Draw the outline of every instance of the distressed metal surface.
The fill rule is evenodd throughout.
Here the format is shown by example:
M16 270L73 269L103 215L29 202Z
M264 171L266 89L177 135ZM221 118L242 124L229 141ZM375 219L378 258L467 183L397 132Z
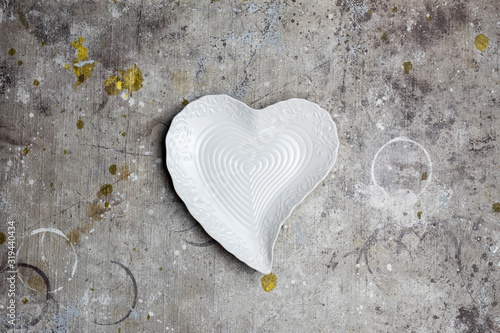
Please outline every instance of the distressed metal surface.
M8 222L15 223L19 268L16 286L16 308L20 327L37 332L500 332L499 279L500 262L499 117L499 3L495 1L377 1L349 0L304 2L300 0L259 2L214 0L192 1L1 1L0 8L0 263L5 269L8 257ZM278 280L275 288L266 293L263 278L230 255L204 233L175 193L165 165L163 141L172 118L190 101L207 94L228 94L257 109L291 97L306 98L328 110L338 126L340 141L339 157L333 171L287 220L276 244L273 271ZM1 281L0 325L7 325L9 283L4 269Z

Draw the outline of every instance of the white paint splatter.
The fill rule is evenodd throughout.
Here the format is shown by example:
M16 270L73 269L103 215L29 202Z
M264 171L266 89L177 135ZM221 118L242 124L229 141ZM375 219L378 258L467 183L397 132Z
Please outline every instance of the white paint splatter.
M42 233L42 237L48 232L53 233L62 237L69 243L74 254L74 262L72 270L71 277L74 277L75 274L77 269L78 259L76 251L73 246L73 245L65 234L60 230L56 228L38 228L40 229L33 230L30 235L34 235L40 233ZM43 247L41 252L43 253Z
M22 87L18 87L18 88L15 101L17 102L21 102L26 105L30 98L30 95L28 91L27 91Z

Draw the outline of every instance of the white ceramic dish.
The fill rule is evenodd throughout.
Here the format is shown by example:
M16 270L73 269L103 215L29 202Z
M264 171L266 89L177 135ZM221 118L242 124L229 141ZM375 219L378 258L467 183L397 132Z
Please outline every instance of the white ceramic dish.
M212 95L203 97L187 105L173 120L166 137L167 165L176 191L186 205L189 211L205 230L227 250L251 267L266 274L271 271L274 245L281 227L292 211L326 176L335 162L339 145L335 124L328 113L317 105L302 99L290 99L257 111L226 95Z

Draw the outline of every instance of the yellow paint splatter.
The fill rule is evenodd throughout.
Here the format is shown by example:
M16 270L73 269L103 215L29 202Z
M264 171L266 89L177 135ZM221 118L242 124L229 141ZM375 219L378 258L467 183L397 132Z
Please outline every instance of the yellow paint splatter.
M18 64L20 67L23 63L23 61L19 60L18 63Z
M97 194L98 197L104 196L108 196L109 195L113 192L113 188L112 184L105 184L103 185L102 185L100 190Z
M429 13L428 15L427 13L426 17L427 21L431 21L432 19L432 18Z
M385 32L381 35L380 39L384 42L386 42L388 40L388 36L386 32Z
M33 85L38 86L39 86L40 82L36 79L34 79L33 84Z
M117 70L119 75L113 75L108 78L104 83L105 87L105 91L110 95L117 95L124 89L128 90L131 97L133 91L137 91L142 88L142 82L144 81L142 73L136 64L134 64L134 68L122 70Z
M266 275L261 279L261 285L263 289L265 292L269 292L274 289L277 285L277 276L272 273L270 273Z
M16 51L14 48L12 48L8 50L8 54L11 56L15 55Z
M409 74L412 69L413 69L412 63L409 61L405 62L404 62L402 66L405 74Z
M76 125L77 129L81 129L79 130L83 129L83 128L85 124L83 120L81 118L80 116L80 118L77 122Z
M27 298L23 298L22 301L23 304L27 304L28 303L28 299Z
M67 63L64 65L64 66L66 70L67 70L71 69L71 65Z
M482 52L487 48L489 41L488 36L487 38L484 34L481 34L477 35L474 42L475 44L476 49L477 49Z
M112 164L109 168L109 171L112 175L116 175L117 171L117 167L116 164Z
M427 172L423 172L421 176L421 180L427 180L428 178L428 173Z
M88 56L89 50L83 46L84 38L80 37L76 41L70 42L73 48L78 51L76 56L73 61L73 71L77 77L77 81L75 82L74 89L76 91L78 86L83 83L91 76L94 69L95 65L94 61L89 60Z
M393 14L394 13L397 13L398 11L398 9L395 5L392 9Z
M30 151L26 146L23 150L23 155L26 156Z
M110 208L111 206L112 205L108 202L105 202L104 205L106 208Z
M6 235L2 232L0 232L0 245L4 243L5 243L6 239L7 239Z
M150 320L151 317L148 313L147 318L147 320Z
M190 103L189 102L188 100L184 98L182 102L183 107L184 106L186 106Z
M417 214L418 219L420 220L422 216L422 211L418 211Z
M64 150L63 153L65 156L67 154L67 150Z
M127 133L124 131L120 134L124 137L125 137Z
M495 202L494 204L493 202L492 208L495 213L500 213L500 202Z

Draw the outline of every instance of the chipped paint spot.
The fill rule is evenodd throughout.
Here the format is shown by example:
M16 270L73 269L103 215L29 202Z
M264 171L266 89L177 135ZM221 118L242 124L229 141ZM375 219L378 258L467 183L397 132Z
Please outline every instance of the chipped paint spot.
M113 188L112 184L105 184L101 186L100 190L97 194L98 197L104 196L108 196L109 195L113 192Z
M84 40L85 40L82 36L75 41L71 42L73 48L78 51L77 55L73 61L73 71L77 77L77 81L75 82L74 89L76 91L78 86L83 83L91 76L95 66L94 60L89 60L88 55L89 52L87 48L83 46Z
M405 74L409 74L410 72L413 68L413 66L411 62L409 61L405 62L404 62L402 66L403 69Z
M144 81L142 73L136 64L134 64L134 68L122 70L116 70L120 75L112 75L106 80L104 84L106 92L110 95L117 95L124 89L128 90L131 97L133 91L137 91L142 88L142 82Z
M79 130L83 129L83 128L85 124L83 120L80 118L82 117L80 117L76 124L77 129L81 129Z
M266 275L261 279L261 284L262 288L265 292L269 292L274 289L277 285L277 276L272 273L270 273Z
M493 202L492 208L495 213L500 213L500 202L495 202L494 204Z
M476 49L477 49L482 52L487 48L489 41L488 37L483 34L478 34L480 35L477 35L474 42L475 44Z

